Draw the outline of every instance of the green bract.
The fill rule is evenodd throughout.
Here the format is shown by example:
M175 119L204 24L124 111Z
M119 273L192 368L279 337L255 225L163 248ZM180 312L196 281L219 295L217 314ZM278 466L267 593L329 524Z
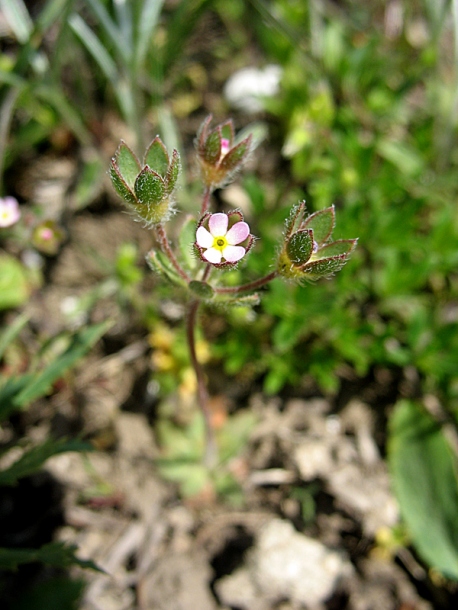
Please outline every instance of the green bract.
M111 162L110 169L110 175L114 188L127 206L131 209L144 221L150 225L162 223L169 217L172 204L171 197L178 178L181 166L178 152L174 149L170 157L160 138L156 136L147 149L145 153L142 166L136 156L124 141L121 142Z
M330 241L335 224L335 211L334 206L318 211L304 219L305 209L305 201L294 207L286 223L286 228L284 244L279 256L277 269L279 274L286 278L298 281L309 280L314 280L331 275L342 268L356 246L357 239Z
M251 135L234 146L234 130L232 120L228 120L209 131L212 116L210 115L203 122L197 134L195 144L203 180L206 186L212 189L226 185L243 164L251 149L252 139Z

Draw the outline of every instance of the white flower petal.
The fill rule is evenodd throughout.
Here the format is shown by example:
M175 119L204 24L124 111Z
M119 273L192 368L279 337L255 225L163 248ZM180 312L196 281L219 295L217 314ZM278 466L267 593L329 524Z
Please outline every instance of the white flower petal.
M14 197L8 196L4 198L0 198L0 227L8 227L16 223L20 219L21 214L17 200Z
M204 227L202 226L197 229L196 236L196 241L199 246L203 248L210 248L213 244L214 239L210 232Z
M229 245L223 250L223 255L226 261L231 262L236 262L240 260L245 254L245 248L239 246Z
M209 262L214 264L218 264L220 263L222 258L222 254L221 251L214 248L210 248L203 252L203 257Z
M238 222L232 226L229 230L226 235L227 242L231 245L235 245L240 243L244 241L248 236L250 231L248 223L243 222Z
M209 222L209 229L211 234L215 237L225 236L227 231L228 223L228 216L223 213L217 213L210 216Z

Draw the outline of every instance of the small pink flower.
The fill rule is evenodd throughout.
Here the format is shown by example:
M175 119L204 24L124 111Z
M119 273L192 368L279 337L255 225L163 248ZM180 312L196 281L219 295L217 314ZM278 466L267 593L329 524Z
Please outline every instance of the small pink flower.
M221 138L221 158L227 154L229 152L230 148L230 143L229 139L225 138Z
M233 265L243 258L252 245L253 238L250 234L250 229L247 223L242 220L242 215L238 212L234 212L229 214L219 213L205 216L202 220L196 232L196 244L203 259L204 260L218 266L222 266ZM231 223L235 216L237 222Z
M0 228L8 227L14 224L19 220L21 215L18 202L14 197L8 196L0 199Z

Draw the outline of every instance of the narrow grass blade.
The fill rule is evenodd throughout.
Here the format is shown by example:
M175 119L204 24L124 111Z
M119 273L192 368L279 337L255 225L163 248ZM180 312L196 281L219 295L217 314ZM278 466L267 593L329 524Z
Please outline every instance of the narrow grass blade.
M73 13L68 20L70 27L75 34L88 51L99 66L105 76L111 83L115 88L119 78L118 70L115 63L99 39L90 27L89 27L79 14Z
M22 314L17 317L10 326L7 327L0 335L0 360L3 356L4 352L7 347L18 335L22 329L27 323L29 319L29 316Z
M14 33L18 41L23 44L28 41L33 30L33 22L23 0L0 0L0 7L7 21Z
M111 325L111 321L101 323L82 330L74 335L70 344L63 354L62 354L46 368L41 372L33 376L32 380L14 399L14 405L17 407L25 407L38 397L42 396L48 392L53 383L59 378L82 357L86 354L89 350Z
M159 16L163 6L164 0L145 0L141 11L137 31L137 36L135 48L135 66L137 71L141 67L146 57L153 33L157 25Z
M102 2L98 0L86 0L86 2L90 7L99 20L100 24L116 50L127 67L129 63L131 49L124 48L121 33Z

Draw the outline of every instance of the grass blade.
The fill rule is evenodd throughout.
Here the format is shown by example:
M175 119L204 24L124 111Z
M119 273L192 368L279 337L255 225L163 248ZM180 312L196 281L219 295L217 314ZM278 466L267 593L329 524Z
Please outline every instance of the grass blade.
M111 321L98 324L79 332L74 335L69 346L62 355L41 372L34 376L32 381L15 397L14 402L15 406L20 407L25 407L38 397L42 396L48 392L53 383L58 379L83 356L84 356L100 337L104 334L111 324Z
M12 29L18 41L22 44L26 43L28 41L33 30L33 23L28 11L23 1L24 0L0 0L0 6L8 23Z
M70 26L72 30L89 52L99 66L105 76L115 88L119 77L117 68L115 63L99 39L93 31L78 14L73 13L68 20Z
M148 52L148 48L151 43L152 34L157 24L159 16L163 6L164 0L145 0L140 15L138 27L135 54L135 69L138 70L142 65Z
M123 45L122 35L115 23L102 3L98 0L85 0L99 20L100 24L116 50L120 56L125 65L128 66L130 57L131 49L126 49Z
M16 337L27 323L29 319L29 316L22 314L17 317L10 326L7 327L0 335L0 360L3 356L4 352L7 347Z

